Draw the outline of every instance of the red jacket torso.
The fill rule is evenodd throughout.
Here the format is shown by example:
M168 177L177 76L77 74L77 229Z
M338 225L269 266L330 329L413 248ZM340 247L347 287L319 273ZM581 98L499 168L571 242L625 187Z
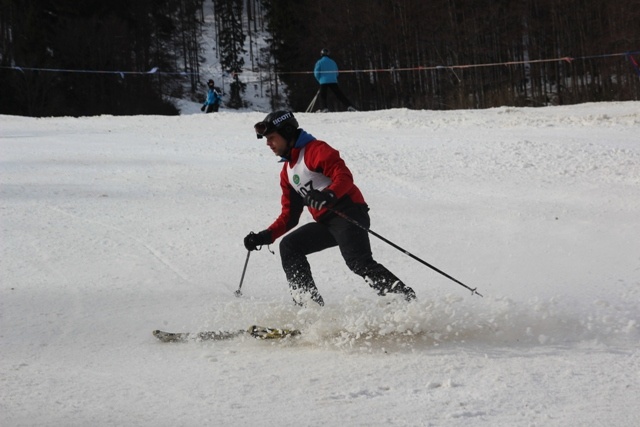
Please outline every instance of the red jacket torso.
M303 195L306 190L304 185L296 185L289 182L289 172L298 162L303 161L309 171L319 173L329 178L330 182L325 188L334 192L339 204L343 198L349 198L351 203L366 204L363 196L358 187L354 184L352 174L340 156L338 151L330 146L326 142L314 139L302 147L291 149L290 160L285 161L280 176L280 184L282 191L281 201L282 209L281 214L272 225L268 227L271 232L274 241L296 226L304 208ZM315 220L320 220L327 212L326 208L319 210L308 207L310 213ZM299 158L302 150L304 154L304 159Z

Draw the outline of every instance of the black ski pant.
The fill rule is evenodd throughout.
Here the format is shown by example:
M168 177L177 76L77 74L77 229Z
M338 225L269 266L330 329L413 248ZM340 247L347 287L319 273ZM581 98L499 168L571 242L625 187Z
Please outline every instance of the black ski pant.
M206 108L206 113L218 112L219 110L219 104L215 103L217 104L209 104Z
M328 88L332 91L338 100L346 107L352 106L350 101L344 94L341 90L337 83L330 83L328 84L324 84L320 85L320 95L321 103L322 108L328 108L327 98Z
M369 285L381 295L389 293L399 293L404 294L406 299L410 300L416 298L413 290L405 285L391 272L373 259L368 232L337 215L330 213L318 222L308 223L287 234L282 240L279 246L282 264L285 273L295 302L301 304L305 294L320 305L325 305L313 279L307 255L333 247L338 246L348 268L356 274L364 278ZM352 205L342 212L367 228L370 224L367 205Z

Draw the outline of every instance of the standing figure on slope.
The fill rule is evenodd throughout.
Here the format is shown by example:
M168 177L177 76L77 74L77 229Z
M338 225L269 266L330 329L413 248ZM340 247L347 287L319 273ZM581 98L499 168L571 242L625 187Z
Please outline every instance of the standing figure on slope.
M319 90L319 94L321 101L321 107L320 111L328 112L327 95L328 88L332 91L340 102L346 107L348 111L357 111L347 97L343 93L338 85L338 76L339 74L338 67L335 61L329 57L329 49L322 49L321 53L321 57L316 63L314 69L314 75L320 86Z
M218 112L220 104L222 99L220 94L214 84L214 80L210 79L207 84L208 88L207 97L204 103L201 108L201 111L206 112L204 113Z
M251 251L270 244L297 226L305 205L315 221L303 225L285 236L279 246L282 264L295 304L304 305L310 300L322 306L324 302L313 279L307 255L337 246L349 269L361 277L381 296L389 293L402 294L407 301L415 299L415 292L387 269L373 259L367 230L359 227L336 213L339 212L366 227L370 227L369 209L360 190L355 184L351 173L337 150L298 127L298 123L291 111L276 111L267 115L265 119L253 126L258 138L266 137L266 144L284 163L280 174L281 200L281 212L278 218L266 229L258 233L249 233L244 240L245 249Z

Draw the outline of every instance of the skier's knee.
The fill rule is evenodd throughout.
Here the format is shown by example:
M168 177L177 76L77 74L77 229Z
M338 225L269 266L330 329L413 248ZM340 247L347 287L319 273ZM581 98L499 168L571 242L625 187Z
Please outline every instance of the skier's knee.
M372 272L372 270L375 270L377 263L369 259L362 259L356 258L354 259L349 259L345 260L347 267L354 273L359 276L364 277Z
M279 250L282 258L284 258L289 256L295 252L291 244L290 243L290 239L288 239L286 235L284 238L282 238L279 244Z

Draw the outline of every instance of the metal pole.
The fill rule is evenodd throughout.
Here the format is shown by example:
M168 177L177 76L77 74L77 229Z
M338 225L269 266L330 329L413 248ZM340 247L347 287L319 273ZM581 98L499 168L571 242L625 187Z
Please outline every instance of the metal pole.
M241 297L242 295L241 289L245 275L250 255L251 251L247 251L247 254L240 282L239 287L235 292L235 296L237 297Z
M320 92L320 89L317 90L316 94L307 108L305 112L312 112L312 111L314 107L318 96Z
M375 232L371 230L345 214L331 208L327 209L348 221L378 238L410 257L460 285L471 291L472 293L482 297L482 296L477 290L477 288L472 288L468 286L432 265L416 256L394 243Z

